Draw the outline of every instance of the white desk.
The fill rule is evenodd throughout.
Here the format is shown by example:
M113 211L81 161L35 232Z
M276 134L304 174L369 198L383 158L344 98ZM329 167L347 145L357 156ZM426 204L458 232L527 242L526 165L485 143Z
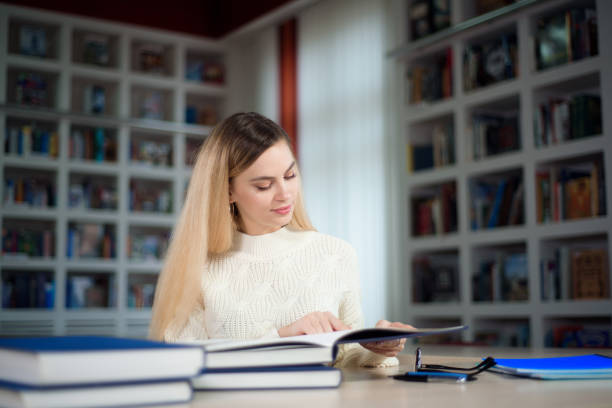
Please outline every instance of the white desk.
M392 379L390 375L414 370L414 359L412 354L400 354L400 367L384 369L343 369L343 384L337 389L216 392L197 392L190 408L235 407L310 407L315 408L338 407L431 407L449 408L504 407L510 408L549 407L559 408L612 407L612 380L541 381L500 375L486 372L479 374L476 381L463 384L405 382ZM551 350L497 349L492 348L423 346L423 363L459 364L466 366L475 365L481 358L490 355L494 357L540 357L590 353L595 351L612 357L612 350ZM407 351L414 352L414 346L408 346Z

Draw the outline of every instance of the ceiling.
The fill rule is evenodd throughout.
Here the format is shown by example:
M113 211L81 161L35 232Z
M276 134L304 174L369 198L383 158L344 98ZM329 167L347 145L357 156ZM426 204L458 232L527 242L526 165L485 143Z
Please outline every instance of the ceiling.
M80 15L119 22L144 26L190 34L198 36L218 39L260 17L295 0L180 0L166 1L122 0L94 0L90 1L64 0L2 0L2 2Z

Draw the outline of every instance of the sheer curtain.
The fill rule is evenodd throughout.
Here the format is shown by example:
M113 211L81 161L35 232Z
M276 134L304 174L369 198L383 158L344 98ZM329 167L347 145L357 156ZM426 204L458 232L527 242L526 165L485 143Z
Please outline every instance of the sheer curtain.
M315 227L320 231L345 239L355 247L359 256L364 313L367 325L374 325L377 320L386 316L387 274L386 245L387 235L385 229L387 218L384 135L383 82L384 34L384 7L382 0L332 0L321 2L300 14L298 21L298 127L300 160L306 205Z

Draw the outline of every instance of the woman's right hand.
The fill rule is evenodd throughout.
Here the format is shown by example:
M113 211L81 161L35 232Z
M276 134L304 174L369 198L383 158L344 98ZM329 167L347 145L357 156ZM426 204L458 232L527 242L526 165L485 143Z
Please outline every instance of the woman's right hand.
M291 324L282 328L278 329L279 336L284 337L330 332L350 329L351 328L331 313L329 312L313 312L308 314Z

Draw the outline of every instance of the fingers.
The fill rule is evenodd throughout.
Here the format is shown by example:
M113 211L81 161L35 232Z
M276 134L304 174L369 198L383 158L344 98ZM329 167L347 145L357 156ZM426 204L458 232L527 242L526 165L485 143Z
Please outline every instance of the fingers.
M391 323L390 323L389 327L403 328L406 329L413 329L416 328L411 325L406 324L399 322L393 322Z
M347 330L351 327L347 325L341 320L332 314L328 312L327 311L329 319L331 320L329 320L333 328L333 331Z

